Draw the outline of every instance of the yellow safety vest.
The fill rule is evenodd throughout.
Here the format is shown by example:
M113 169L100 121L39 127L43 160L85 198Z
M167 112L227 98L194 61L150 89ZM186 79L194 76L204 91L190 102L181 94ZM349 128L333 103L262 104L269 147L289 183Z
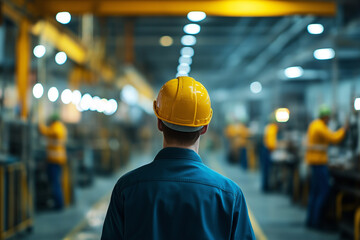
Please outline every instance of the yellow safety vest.
M328 160L327 149L329 144L335 144L340 142L345 136L345 129L341 128L335 132L332 132L326 125L324 121L320 119L316 119L309 125L307 133L307 147L305 157L307 163L311 165L319 165L326 164Z

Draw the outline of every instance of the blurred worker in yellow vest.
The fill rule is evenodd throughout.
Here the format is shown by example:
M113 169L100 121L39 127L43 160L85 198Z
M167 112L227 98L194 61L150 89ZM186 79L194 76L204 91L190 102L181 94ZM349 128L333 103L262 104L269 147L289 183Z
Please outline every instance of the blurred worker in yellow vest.
M247 161L246 148L248 141L249 136L250 137L251 133L249 129L245 126L244 121L240 122L234 123L230 123L226 128L225 131L225 135L228 139L230 144L230 152L229 157L231 162L235 163L240 161L241 166L245 169L247 168Z
M62 170L63 165L65 165L67 160L66 150L65 143L66 145L67 132L66 128L62 122L61 123L58 115L55 114L50 117L50 125L46 126L42 123L39 124L39 130L42 135L46 136L47 140L47 169L50 183L55 204L54 209L62 209L64 205L64 200L62 188L61 186Z
M262 190L264 191L268 191L269 189L269 175L271 167L271 152L273 152L277 147L277 141L278 127L274 113L272 113L270 117L269 122L266 126L264 130L263 147L261 152L261 156L262 184Z
M340 129L334 132L327 127L331 115L331 111L329 107L324 105L319 108L319 118L311 122L308 128L307 135L307 148L305 158L307 163L311 168L311 174L310 191L307 214L306 225L309 227L318 228L322 227L322 218L324 207L326 203L330 189L329 180L330 176L328 171L327 164L328 159L327 154L327 149L329 144L336 144L340 142L344 139L347 128L348 128L347 123Z

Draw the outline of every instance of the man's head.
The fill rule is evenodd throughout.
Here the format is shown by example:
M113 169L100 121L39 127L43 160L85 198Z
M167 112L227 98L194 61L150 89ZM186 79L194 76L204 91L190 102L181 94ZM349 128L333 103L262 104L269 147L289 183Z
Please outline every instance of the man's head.
M329 122L331 114L331 108L326 105L321 105L319 109L319 118L323 120L326 124Z
M173 79L164 84L160 90L156 100L154 102L154 110L155 114L158 118L158 129L163 132L165 140L169 143L177 144L185 146L193 145L198 139L200 135L205 133L208 125L211 121L212 113L210 98L207 91L203 85L192 78L183 76L176 79Z

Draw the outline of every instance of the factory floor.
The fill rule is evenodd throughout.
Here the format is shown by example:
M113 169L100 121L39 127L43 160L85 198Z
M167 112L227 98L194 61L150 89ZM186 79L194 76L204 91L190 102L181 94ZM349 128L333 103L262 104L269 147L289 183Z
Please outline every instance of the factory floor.
M242 189L245 195L248 206L251 219L255 234L258 240L278 240L287 239L298 240L296 239L332 240L339 239L339 235L335 232L327 232L308 229L304 225L306 210L302 207L292 204L288 196L278 193L269 193L265 194L260 191L260 176L258 172L243 171L240 167L230 165L224 160L222 152L202 154L204 163L216 171L228 177L237 183ZM142 155L138 154L132 156L131 160L127 167L123 169L116 175L109 177L97 177L95 182L90 188L76 189L76 204L64 211L58 212L49 212L37 213L35 219L33 232L18 238L28 240L62 239L67 240L88 240L99 239L111 191L118 178L126 172L153 160L153 155Z

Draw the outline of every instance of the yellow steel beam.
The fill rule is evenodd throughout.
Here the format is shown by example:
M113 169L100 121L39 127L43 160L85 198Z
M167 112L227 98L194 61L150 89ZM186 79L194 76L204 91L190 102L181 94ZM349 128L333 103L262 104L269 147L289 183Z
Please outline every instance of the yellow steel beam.
M68 11L74 14L92 13L98 15L144 16L142 15L153 16L181 16L185 15L190 11L198 10L206 12L206 14L214 16L249 17L259 17L282 16L300 14L300 15L307 14L326 16L334 16L336 13L336 0L242 0L172 0L81 0L38 0L38 4L46 14L54 14L61 11Z
M29 76L30 60L30 38L28 30L29 29L29 25L28 21L24 20L20 22L18 39L16 45L16 78L18 94L18 98L21 111L21 117L24 121L26 119L28 114L27 93Z
M52 20L41 20L34 23L34 19L41 15L38 13L43 11L40 5L38 9L35 5L23 0L4 0L3 11L4 14L20 25L26 23L27 28L26 31L31 31L34 35L41 36L47 41L54 45L58 49L65 52L70 59L81 65L88 65L93 72L100 74L105 81L110 82L114 80L115 76L115 70L110 66L107 63L104 59L99 57L99 54L92 49L86 46L73 34ZM96 64L91 63L91 59L95 59Z
M38 21L32 28L32 33L37 36L42 36L44 40L52 43L58 50L63 51L67 54L67 56L79 64L84 64L87 60L87 49L82 44L76 37L70 33L66 31L66 32L59 30L54 24L49 21Z

